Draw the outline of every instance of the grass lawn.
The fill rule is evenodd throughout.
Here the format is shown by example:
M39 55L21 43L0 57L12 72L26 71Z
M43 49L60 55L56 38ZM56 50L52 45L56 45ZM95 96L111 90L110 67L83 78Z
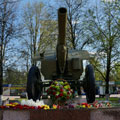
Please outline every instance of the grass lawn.
M120 99L120 98L116 97L110 97L109 100L113 103L118 103L118 102ZM102 98L96 98L96 100L97 100L100 101L98 100L102 101L103 100L104 102L105 98L106 97Z
M113 103L118 103L118 102L120 99L120 98L116 97L110 97L109 100ZM104 98L98 98L97 96L96 100L99 101L105 101L106 100L104 96ZM18 98L14 99L17 100L20 102L23 100L27 100L27 98Z
M14 100L21 102L23 100L27 100L27 98L17 98Z

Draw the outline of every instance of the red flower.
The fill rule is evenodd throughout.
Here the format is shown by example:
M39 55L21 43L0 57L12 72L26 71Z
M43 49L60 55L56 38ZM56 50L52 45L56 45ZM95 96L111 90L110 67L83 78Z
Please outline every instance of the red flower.
M83 106L84 104L87 108L88 104L86 103L82 103Z
M71 90L69 87L68 90Z
M60 92L63 92L63 89L60 89Z
M82 103L82 105L86 105L88 103Z
M38 106L38 109L41 109L41 106Z
M67 96L67 99L69 99L69 96Z
M69 92L67 92L67 95L69 95Z
M53 89L51 86L49 89Z
M55 92L51 93L54 95L57 93Z
M5 106L0 106L1 109L2 107L2 109L7 107Z
M63 92L62 94L61 92L59 96L62 97L63 96Z
M56 98L59 98L59 96L56 96Z
M60 105L57 105L57 109L60 109Z
M24 107L23 106L19 106L19 109L23 109Z
M35 109L35 106L31 106L31 109Z

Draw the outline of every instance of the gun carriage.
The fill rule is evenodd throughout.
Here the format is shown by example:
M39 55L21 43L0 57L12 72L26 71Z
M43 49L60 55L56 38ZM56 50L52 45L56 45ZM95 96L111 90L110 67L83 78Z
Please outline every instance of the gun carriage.
M94 71L92 65L87 65L85 71L85 75L82 81L81 82L80 78L83 72L83 60L85 60L90 59L90 55L87 51L83 50L79 51L74 50L68 51L66 44L65 38L66 32L67 13L67 9L65 8L59 8L58 13L58 33L59 33L58 37L58 41L56 49L56 51L54 54L52 51L46 52L44 56L43 57L40 53L39 56L36 56L35 59L41 61L41 69L34 65L30 68L28 75L27 86L28 99L32 99L35 100L39 99L42 93L43 87L51 86L50 85L53 80L60 79L64 79L68 81L71 87L74 91L78 91L79 96L81 93L80 87L83 87L86 94L87 102L90 103L94 102L95 98L95 84ZM49 82L47 81L45 85L41 78L41 72L44 76L46 81L47 80L51 80Z

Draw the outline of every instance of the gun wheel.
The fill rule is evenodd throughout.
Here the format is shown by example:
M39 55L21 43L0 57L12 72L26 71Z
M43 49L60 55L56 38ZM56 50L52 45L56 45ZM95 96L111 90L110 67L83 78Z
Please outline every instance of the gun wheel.
M42 82L40 74L39 68L35 66L32 66L29 71L27 79L27 89L28 99L33 99L35 102L38 98L39 100L42 92Z
M92 65L88 65L86 66L85 75L85 80L84 78L85 82L84 80L85 87L84 87L86 94L86 98L88 103L93 103L95 100L95 82L94 71Z

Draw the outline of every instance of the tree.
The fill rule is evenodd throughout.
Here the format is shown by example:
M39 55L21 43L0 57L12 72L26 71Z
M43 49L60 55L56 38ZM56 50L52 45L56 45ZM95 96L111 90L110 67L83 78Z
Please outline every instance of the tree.
M88 0L83 0L85 1L81 0L59 0L54 1L56 2L56 7L52 6L53 5L49 5L52 10L50 11L54 18L55 17L57 16L56 12L59 7L65 7L67 10L67 25L66 38L67 44L69 49L83 49L86 45L90 43L90 40L86 37L84 35L84 26L83 21L84 21L83 17L86 10L86 7Z
M3 72L4 66L6 61L7 51L10 47L8 47L9 43L15 38L17 30L15 22L16 18L16 1L2 0L0 2L0 95L2 95L2 90L3 76Z
M115 62L119 60L120 58L119 39L120 41L120 30L118 24L117 24L119 20L119 12L120 12L117 8L117 11L115 5L119 3L117 2L102 2L102 6L104 6L99 9L96 6L94 10L90 9L88 11L88 16L86 16L86 21L88 25L88 28L87 28L91 38L90 38L93 42L94 43L90 46L95 50L97 55L98 55L100 63L101 63L102 68L101 70L99 69L97 70L103 77L106 82L106 95L110 94L109 93L109 84L110 76L112 71L115 66ZM94 66L96 66L94 63L93 61ZM100 12L101 11L103 12Z
M105 74L102 66L100 60L99 62L99 57L95 56L97 57L92 57L94 58L90 59L89 63L90 61L90 65L91 63L94 67L95 77L96 81L99 80L100 80L104 81L105 79Z
M25 53L23 57L28 56L27 58L28 58L29 65L34 64L36 64L37 63L33 61L33 59L36 55L37 52L44 52L47 47L48 49L48 46L52 45L53 42L56 42L52 40L56 40L55 32L56 26L55 21L51 19L49 13L48 15L47 10L42 2L35 2L31 4L29 3L28 2L24 8L22 19L24 24L23 25L24 29L26 33L23 37L24 41L21 43L24 44L24 50L22 50L22 53Z
M118 63L115 63L115 66L113 70L112 71L112 76L114 76L114 80L116 81L120 81L120 62L116 62Z
M84 42L82 35L83 35L83 27L84 25L82 23L83 13L84 15L83 7L85 10L85 5L87 2L87 0L64 0L65 7L67 8L68 14L67 21L68 19L67 36L68 38L67 39L71 42L73 50L74 49L83 49L83 48L86 44L88 41L85 40Z
M22 72L16 69L10 68L8 68L6 72L6 77L4 81L4 84L13 84L11 85L18 84L26 84L27 80L27 78L26 80L27 76L26 72L22 71L24 72Z

